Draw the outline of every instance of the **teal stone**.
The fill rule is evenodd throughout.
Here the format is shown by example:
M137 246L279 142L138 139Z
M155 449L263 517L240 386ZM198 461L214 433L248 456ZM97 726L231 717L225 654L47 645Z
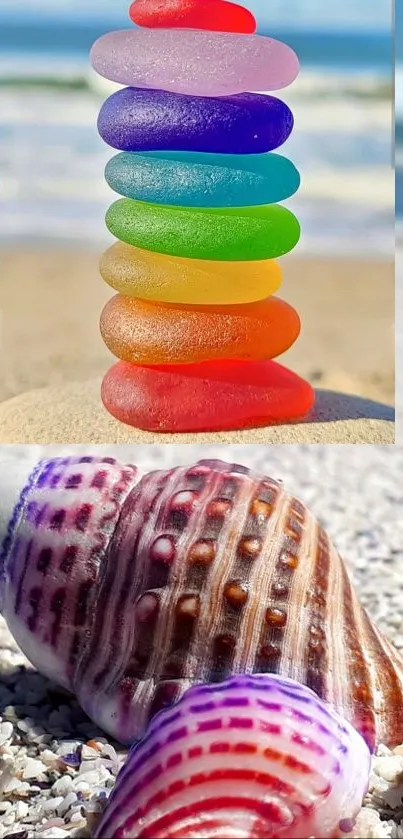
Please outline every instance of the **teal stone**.
M142 153L123 152L112 158L106 166L105 176L108 184L115 192L126 197L159 204L200 207L234 207L276 203L288 198L296 192L300 184L300 176L294 164L287 158L275 153L242 155L172 151L155 151Z

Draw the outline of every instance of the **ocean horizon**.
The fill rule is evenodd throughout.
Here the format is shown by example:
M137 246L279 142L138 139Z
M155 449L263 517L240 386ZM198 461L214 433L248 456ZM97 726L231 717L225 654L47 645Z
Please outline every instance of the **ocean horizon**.
M392 42L391 33L387 31L375 32L336 30L324 27L319 30L306 28L301 30L285 26L274 25L261 27L260 33L286 42L296 51L302 64L319 65L326 67L343 67L347 70L355 68L381 70L392 73ZM87 56L92 43L109 29L132 28L129 21L119 24L118 20L65 20L62 26L60 20L51 16L20 20L11 15L0 16L0 51L4 54L28 52L33 55L46 53L55 55L64 54Z

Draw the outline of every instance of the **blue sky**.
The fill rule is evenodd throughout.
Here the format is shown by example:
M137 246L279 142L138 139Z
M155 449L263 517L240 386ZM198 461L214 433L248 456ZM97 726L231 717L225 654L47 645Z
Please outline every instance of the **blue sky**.
M322 29L326 27L371 29L376 30L389 28L391 19L390 0L244 0L244 4L254 12L260 26L281 25ZM27 10L27 0L0 0L0 11L15 16L28 13L34 15L45 14L52 17L75 16L91 20L98 19L115 21L117 26L124 25L128 18L128 8L131 0L29 0Z

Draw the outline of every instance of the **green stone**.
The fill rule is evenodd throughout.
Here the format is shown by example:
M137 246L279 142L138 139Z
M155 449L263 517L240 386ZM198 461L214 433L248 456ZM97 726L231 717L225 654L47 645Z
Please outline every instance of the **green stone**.
M239 261L270 259L278 257L292 250L297 243L300 235L299 223L293 214L283 206L273 204L235 208L200 208L160 205L129 199L121 199L112 204L106 215L106 223L109 230L117 239L144 249L155 252L200 259Z

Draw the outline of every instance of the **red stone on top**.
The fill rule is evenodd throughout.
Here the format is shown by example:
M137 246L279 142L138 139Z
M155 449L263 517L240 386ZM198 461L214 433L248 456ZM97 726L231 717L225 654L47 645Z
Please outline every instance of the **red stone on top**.
M135 0L130 9L130 16L133 22L140 26L152 28L185 28L250 34L256 31L256 21L252 13L241 5L223 0Z

